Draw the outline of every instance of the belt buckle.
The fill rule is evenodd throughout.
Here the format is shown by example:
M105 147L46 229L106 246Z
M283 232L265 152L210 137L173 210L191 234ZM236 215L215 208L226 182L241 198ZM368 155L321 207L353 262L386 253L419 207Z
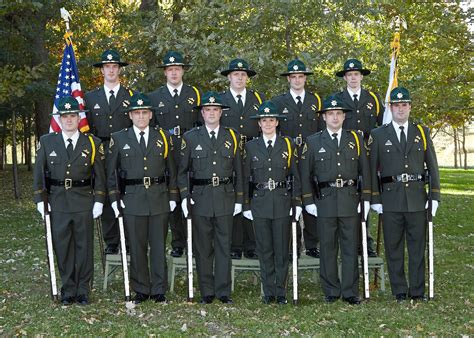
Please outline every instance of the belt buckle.
M302 136L300 135L295 138L295 143L297 146L301 146L303 142L302 140Z
M402 175L401 173L401 180L404 184L405 183L409 181L409 178L407 173L403 173Z
M64 182L65 189L67 190L71 188L72 186L72 179L68 178L66 178Z
M213 177L212 178L212 186L215 187L219 186L219 177L215 176Z
M342 178L338 178L337 180L336 178L335 184L336 182L336 187L338 188L342 188L344 184L344 182Z
M173 129L173 133L175 136L179 136L181 135L180 126L178 125L179 126L175 126Z
M146 190L147 189L151 186L151 177L144 177L143 179L143 183Z
M269 178L268 183L268 189L271 191L275 189L276 187L276 182L271 178Z
M241 141L244 145L247 141L247 136L242 134L240 135L241 137Z

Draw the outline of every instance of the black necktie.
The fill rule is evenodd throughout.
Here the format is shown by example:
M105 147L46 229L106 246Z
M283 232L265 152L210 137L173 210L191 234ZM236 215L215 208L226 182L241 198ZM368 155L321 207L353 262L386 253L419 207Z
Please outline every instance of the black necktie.
M353 94L353 101L356 106L357 106L359 101L357 97L359 96L357 94Z
M68 143L68 144L66 148L69 160L72 157L73 151L74 150L73 147L72 139L70 138L67 139Z
M144 137L145 132L143 131L141 131L140 134L140 148L141 148L143 153L145 154L146 152L146 145Z
M243 110L243 106L242 95L238 94L237 96L238 100L237 103L239 110L239 111L241 114Z
M176 101L177 103L179 97L178 93L178 89L174 89L173 91L174 93L173 98L176 104Z
M337 149L339 145L338 142L338 135L337 133L333 133L332 135L333 139L333 142L336 147Z
M407 141L406 139L406 135L404 131L404 126L400 126L400 143L403 153L407 152L406 151L406 145Z
M110 93L109 102L109 106L110 108L114 107L114 105L116 100L113 89L108 92Z
M272 140L268 140L267 143L267 145L268 143L267 148L268 153L270 156L273 148L272 144Z
M214 147L216 143L216 134L214 130L210 132L211 138L211 140Z
M297 102L297 106L299 111L301 111L302 107L302 105L301 96L296 96Z

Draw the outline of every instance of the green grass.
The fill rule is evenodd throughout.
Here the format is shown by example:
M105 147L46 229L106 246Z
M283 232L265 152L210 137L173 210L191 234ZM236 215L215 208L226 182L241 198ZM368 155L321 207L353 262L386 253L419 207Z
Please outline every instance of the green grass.
M45 255L43 226L31 200L31 175L24 170L20 174L22 198L16 202L13 198L11 172L0 172L3 193L0 197L0 291L0 335L30 335L34 334L55 335L163 335L266 336L289 335L433 335L442 336L474 334L473 306L474 286L473 239L474 171L443 169L441 173L442 183L442 202L435 221L435 251L436 261L435 300L430 302L397 304L391 295L388 281L386 292L372 291L370 302L354 307L340 301L330 305L324 303L319 281L312 281L310 273L303 274L300 283L300 302L298 306L266 306L260 303L260 287L252 283L252 274L244 273L239 275L233 296L234 304L228 307L217 302L207 306L186 303L186 286L184 273L179 274L174 294L168 293L169 304L146 303L137 307L135 313L127 313L123 300L123 289L119 273L104 294L101 290L102 278L99 256L96 249L95 278L95 288L92 293L92 304L85 307L76 306L64 307L51 303Z

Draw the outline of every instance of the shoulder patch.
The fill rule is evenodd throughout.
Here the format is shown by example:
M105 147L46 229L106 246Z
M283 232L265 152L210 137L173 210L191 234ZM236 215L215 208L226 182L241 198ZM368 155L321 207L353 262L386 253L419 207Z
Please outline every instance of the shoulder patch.
M307 147L307 143L304 143L303 149L302 150L302 154L304 154L308 151Z
M114 144L114 140L115 139L111 138L110 137L109 148L112 148Z
M104 148L103 143L101 143L98 150L99 152L99 154L104 155Z
M372 134L371 136L370 134L367 144L368 146L372 144L373 142Z
M184 150L185 149L187 145L185 140L186 139L182 138L181 143L181 150Z
M41 148L41 142L38 142L37 144L36 151L39 151Z

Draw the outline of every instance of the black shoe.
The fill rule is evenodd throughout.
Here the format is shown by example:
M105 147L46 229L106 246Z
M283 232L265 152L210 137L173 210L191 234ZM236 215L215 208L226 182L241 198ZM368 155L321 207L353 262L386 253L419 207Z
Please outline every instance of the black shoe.
M233 301L230 297L226 296L223 296L219 297L219 299L222 303L227 304L232 304L233 302Z
M210 296L203 296L200 301L199 303L202 304L211 304L213 301L215 297L216 296L212 295Z
M72 305L75 301L75 297L71 296L67 297L62 297L61 300L62 305L69 306L67 305Z
M275 302L275 297L273 296L263 296L262 298L262 302L265 304L270 304L274 302Z
M171 253L170 253L172 257L180 257L182 256L184 252L183 248L180 248L176 247L171 250Z
M419 301L423 302L427 301L427 300L426 296L422 295L418 295L420 296L413 296L409 297L411 298L411 300L415 301Z
M231 257L231 259L241 259L242 257L242 252L239 250L233 250L230 255Z
M359 297L352 296L352 297L343 298L343 302L344 301L352 305L359 305L361 303Z
M80 305L87 305L89 304L88 297L85 295L79 295L78 297L77 295L76 302Z
M374 251L374 249L370 247L368 247L368 257L378 257L376 251Z
M399 304L400 303L406 300L407 298L407 297L406 293L398 293L400 294L396 294L396 300Z
M277 304L282 305L284 305L288 303L288 302L285 296L278 296L276 300Z
M256 250L249 250L244 253L245 258L252 259L258 259L258 256L256 252L254 251Z
M134 298L133 297L133 302L136 304L138 304L148 300L150 298L149 295L144 294L139 292L136 292L136 294Z
M153 295L149 298L151 299L158 303L162 302L166 302L166 299L164 294L155 294L157 295Z
M319 248L311 248L306 250L306 255L314 258L320 258L320 253L318 249Z
M118 246L117 244L110 244L105 248L104 252L106 255L111 254L117 254L119 253Z
M340 297L334 296L325 296L324 301L327 303L332 303L336 302L339 298Z

